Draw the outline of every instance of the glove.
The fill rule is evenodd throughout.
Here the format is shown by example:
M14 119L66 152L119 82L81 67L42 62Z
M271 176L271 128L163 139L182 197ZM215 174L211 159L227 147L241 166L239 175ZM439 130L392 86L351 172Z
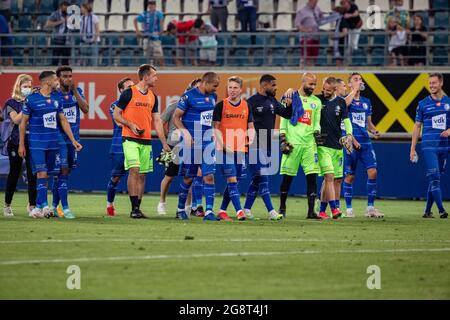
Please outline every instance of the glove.
M323 145L325 142L327 135L328 134L322 134L318 131L314 131L314 138L317 145Z
M292 152L293 148L293 146L288 142L287 142L285 134L281 134L280 137L281 141L280 142L280 149L283 154L289 154Z
M339 142L345 149L347 153L347 154L351 154L353 150L353 143L350 135L346 135L346 136L340 138Z
M159 156L157 156L156 161L160 164L166 166L164 167L168 167L173 160L173 151L167 152L163 150Z

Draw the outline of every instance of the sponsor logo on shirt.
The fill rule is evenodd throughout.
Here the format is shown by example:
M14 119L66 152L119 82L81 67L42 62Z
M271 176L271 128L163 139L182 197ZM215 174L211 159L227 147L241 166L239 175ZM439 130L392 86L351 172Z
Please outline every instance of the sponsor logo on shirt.
M56 101L54 101L54 105L56 109L57 108L59 107L59 103Z
M56 112L52 112L43 115L43 123L45 128L56 129L57 125Z
M65 109L64 110L64 115L70 124L71 123L76 123L77 117L77 111L75 106L73 106L73 107Z
M150 106L150 104L146 102L138 102L140 101L136 102L136 107L144 107L146 108Z
M303 116L298 119L298 122L308 125L311 125L312 111L313 110L305 110Z
M368 106L367 103L363 103L363 108L366 110L368 110Z
M75 102L76 102L76 97L74 96L72 96L72 101Z
M364 113L352 113L352 122L360 127L365 127L366 119L366 114Z
M201 125L207 126L211 126L212 125L213 111L211 110L209 111L205 111L201 113L200 117L200 121Z
M310 108L314 110L317 106L315 105L317 104L311 103L310 106Z
M449 111L450 109L450 105L449 104L445 104L444 108L445 108L446 111Z
M446 130L446 114L442 114L432 117L432 128L435 129Z

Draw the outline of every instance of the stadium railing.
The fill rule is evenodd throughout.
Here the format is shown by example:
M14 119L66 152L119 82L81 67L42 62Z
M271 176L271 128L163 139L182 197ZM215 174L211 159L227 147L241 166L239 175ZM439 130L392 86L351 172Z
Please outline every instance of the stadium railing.
M215 66L234 67L271 67L288 68L300 65L300 32L258 32L254 33L234 32L216 34L217 46L211 50L216 51L216 59ZM48 66L52 64L54 49L66 47L70 47L70 65L79 65L93 56L83 56L80 49L83 45L79 33L67 33L67 45L52 45L52 34L45 32L32 32L9 35L1 35L2 58L12 57L14 66ZM128 67L151 62L144 54L143 39L137 37L134 32L103 32L98 47L98 59L94 66L99 67ZM344 45L343 66L389 66L389 35L383 30L361 31L358 50L352 50L345 39ZM191 61L199 61L200 55L200 50L204 49L198 41L185 45L179 45L175 38L184 34L178 34L174 36L161 36L164 55L164 65L168 67L182 66L191 67L196 65ZM449 60L449 30L436 30L428 32L428 39L423 45L426 50L425 56L415 57L424 59L426 67L447 65ZM324 31L317 33L309 33L308 36L315 36L319 41L318 48L319 54L314 64L315 67L336 67L335 52L337 48L335 44L337 40L335 31ZM187 34L183 36L196 36L193 34ZM157 66L159 61L153 61ZM405 66L396 66L401 69Z

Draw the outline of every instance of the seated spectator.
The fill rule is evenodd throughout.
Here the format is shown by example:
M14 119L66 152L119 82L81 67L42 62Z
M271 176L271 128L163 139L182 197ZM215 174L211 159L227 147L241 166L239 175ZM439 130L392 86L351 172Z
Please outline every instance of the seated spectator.
M12 52L12 47L7 47L12 45L11 33L11 29L9 24L6 18L2 15L0 15L0 49L1 47L0 54L0 66L2 65L11 66L13 65L12 58L13 53Z
M70 5L67 1L63 1L60 5L58 10L52 13L49 18L45 26L47 28L53 28L53 35L51 43L52 49L52 65L57 66L61 60L62 65L69 65L69 59L71 55L71 40L66 36L69 31L67 24L68 15L67 10Z
M320 48L320 37L318 33L319 31L320 19L323 19L323 14L319 7L317 6L318 0L308 0L307 4L297 12L295 20L295 26L300 32L300 66L312 66L315 64Z
M427 29L424 25L423 19L421 15L413 15L413 27L409 31L409 38L410 44L409 51L408 56L409 54L409 65L422 66L426 64L426 49L427 33Z
M205 23L203 20L198 20L201 25L198 31L200 34L199 39L200 50L199 51L199 59L200 57L199 66L214 66L216 62L217 52L217 47L218 43L215 35L218 31L213 25ZM193 30L197 31L198 30L193 29Z
M92 13L93 7L91 3L86 3L81 6L81 12L82 16L80 20L80 36L81 34L80 53L81 57L80 64L82 66L97 66L98 64L99 51L100 33L100 28L99 19L96 15Z
M181 66L185 64L189 64L193 66L197 66L197 59L198 35L191 31L195 25L199 28L202 24L198 21L202 19L191 20L184 21L171 21L176 27L177 35L177 46L178 44L177 57L176 62L177 66ZM188 58L189 62L185 60Z
M138 37L144 37L143 43L144 51L144 55L150 59L150 63L157 65L158 63L160 66L164 65L164 59L160 35L162 34L164 23L164 15L161 11L157 10L156 1L149 0L147 6L147 10L145 11L134 20L134 26ZM142 26L142 30L141 32L138 26L139 22Z
M405 29L409 29L410 18L409 17L409 12L404 6L404 0L394 0L394 8L388 11L385 18L385 23L387 27L390 18L393 17L400 26Z
M391 61L390 66L397 66L399 61L400 66L405 66L404 60L405 52L406 47L405 47L407 39L406 30L397 21L393 16L388 20L388 24L386 30L389 35L389 47L388 49Z
M208 11L210 13L210 17L212 25L217 29L219 29L219 23L220 25L221 32L227 32L228 11L227 6L231 1L232 0L209 0L209 4Z

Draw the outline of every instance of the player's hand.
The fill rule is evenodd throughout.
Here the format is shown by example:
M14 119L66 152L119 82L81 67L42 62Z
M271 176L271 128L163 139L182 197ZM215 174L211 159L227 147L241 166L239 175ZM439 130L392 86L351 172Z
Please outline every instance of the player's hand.
M280 137L280 151L284 154L289 154L292 152L293 148L293 147L287 140L285 134L281 134Z
M75 93L77 89L77 85L76 84L72 79L71 82L69 86L69 89L74 93Z
M25 158L26 156L26 150L24 145L23 144L19 144L18 153L21 158Z
M285 95L286 99L288 99L292 100L293 95L295 91L295 89L291 88L290 88L285 92L284 97Z
M133 123L131 123L129 127L135 135L139 136L143 134L143 132L138 126Z
M417 163L419 158L417 154L416 150L412 149L410 152L410 161L413 163Z
M163 150L167 152L170 152L171 150L170 146L166 143L163 145Z
M83 147L81 144L76 141L73 141L72 144L77 152L79 152Z
M183 140L187 148L188 146L188 148L192 147L193 143L193 139L190 133L186 131L183 135Z
M439 135L444 138L448 138L450 135L450 129L444 131Z
M326 134L322 134L318 131L314 131L314 138L317 145L322 145L324 144L326 139L325 139L327 135Z
M137 37L143 37L143 33L141 31L137 31L136 33Z
M381 134L378 130L371 132L375 139L376 139L380 138Z
M361 146L357 140L353 137L353 145L355 149L359 150L361 147Z

